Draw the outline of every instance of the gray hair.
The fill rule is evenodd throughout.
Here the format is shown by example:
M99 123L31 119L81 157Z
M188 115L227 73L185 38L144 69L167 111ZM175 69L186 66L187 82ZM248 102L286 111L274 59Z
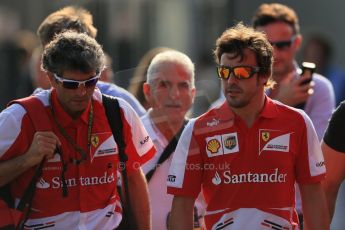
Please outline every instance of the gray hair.
M195 68L193 63L189 57L185 54L181 52L173 50L169 50L160 53L155 56L152 60L148 68L147 74L147 78L146 82L149 84L153 84L154 80L156 79L157 75L156 73L159 72L160 67L165 64L177 64L183 66L185 70L189 73L190 76L191 86L193 89L195 86Z

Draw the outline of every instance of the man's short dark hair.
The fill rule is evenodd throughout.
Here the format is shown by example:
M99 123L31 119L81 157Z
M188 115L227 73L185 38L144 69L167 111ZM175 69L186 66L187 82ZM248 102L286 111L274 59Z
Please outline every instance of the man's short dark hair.
M42 67L45 71L62 75L66 71L80 71L84 73L89 73L95 71L99 74L103 69L105 65L105 56L101 46L100 46L95 39L85 34L79 33L72 31L67 31L57 35L54 40L49 43L44 49L42 60Z
M256 31L252 28L244 26L241 22L235 26L224 31L222 35L217 39L216 44L216 48L214 51L215 58L217 63L220 63L220 60L223 53L229 53L234 54L233 58L239 57L243 58L245 48L253 51L256 57L257 62L260 69L259 73L271 76L272 63L273 61L273 49L271 45L268 41L265 34L261 32Z

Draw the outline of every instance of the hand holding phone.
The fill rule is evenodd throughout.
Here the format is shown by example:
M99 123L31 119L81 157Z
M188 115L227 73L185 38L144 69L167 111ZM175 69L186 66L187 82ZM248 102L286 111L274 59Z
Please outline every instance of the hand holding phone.
M303 62L302 65L302 70L301 77L303 77L310 76L310 77L301 83L303 85L309 83L312 79L312 75L315 71L316 67L315 63L309 62Z

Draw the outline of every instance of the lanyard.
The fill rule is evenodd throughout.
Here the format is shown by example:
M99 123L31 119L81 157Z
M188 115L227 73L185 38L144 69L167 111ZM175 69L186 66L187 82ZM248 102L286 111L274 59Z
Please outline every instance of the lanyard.
M84 151L73 139L60 124L57 120L52 103L51 94L49 98L50 104L50 106L52 113L53 118L60 132L69 143L73 146L74 150L81 154L81 159L77 159L71 158L70 160L73 164L78 165L84 160L86 160L87 156L87 152L90 150L91 142L91 136L93 121L93 101L91 101L91 106L89 114L88 127L88 134L87 151Z

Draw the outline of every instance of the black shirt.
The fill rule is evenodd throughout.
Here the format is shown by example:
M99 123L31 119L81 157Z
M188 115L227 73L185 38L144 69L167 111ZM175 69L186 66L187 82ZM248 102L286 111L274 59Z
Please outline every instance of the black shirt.
M334 113L333 113L327 128L323 139L325 143L333 149L337 151L342 152L345 154L345 101L343 101L336 109Z

